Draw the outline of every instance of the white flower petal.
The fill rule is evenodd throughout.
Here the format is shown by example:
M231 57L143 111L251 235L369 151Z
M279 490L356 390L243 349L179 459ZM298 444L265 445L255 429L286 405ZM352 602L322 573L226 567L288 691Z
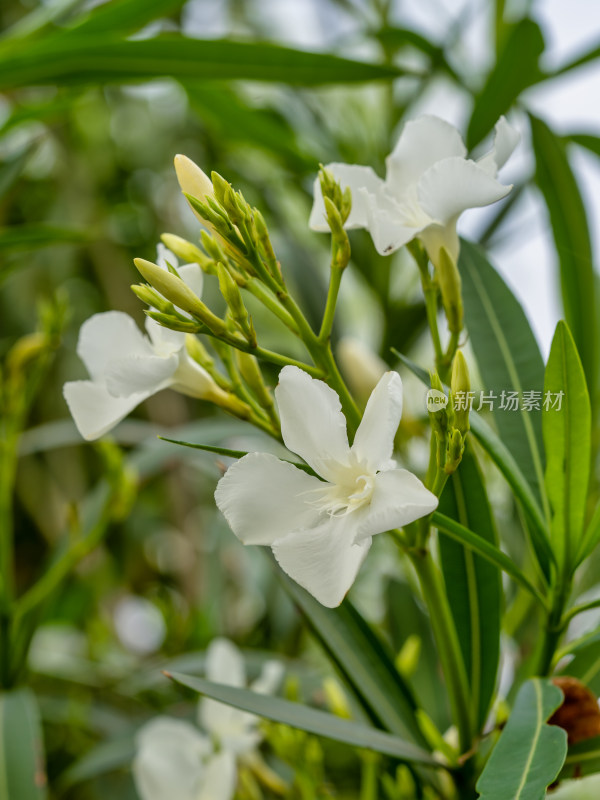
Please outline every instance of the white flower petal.
M164 269L167 269L169 264L173 267L177 268L178 264L178 260L174 253L161 242L157 243L157 253L156 264Z
M177 368L172 377L171 388L177 391L192 397L203 399L215 399L219 394L225 397L225 392L219 388L214 380L207 371L202 368L198 363L193 360L184 349L179 354Z
M87 440L94 440L104 435L116 425L140 403L148 397L148 393L143 393L122 397L115 397L110 394L104 384L91 381L66 382L63 389L64 396L79 432Z
M234 796L237 780L237 772L234 754L225 750L207 760L202 789L194 800L231 800ZM168 797L177 800L171 792L162 799L164 800Z
M438 505L438 498L429 491L415 475L405 469L397 469L376 474L375 487L370 504L359 511L357 542L365 540L369 542L371 536L396 528L402 527L432 512Z
M269 545L286 533L314 524L318 518L318 512L310 505L311 493L323 487L323 483L316 478L270 454L254 453L245 456L231 466L218 484L215 494L216 503L235 534L244 544Z
M240 688L245 686L246 680L245 666L242 654L236 646L228 639L220 637L213 640L207 650L205 668L205 673L208 680Z
M302 457L318 474L327 479L334 479L336 462L346 462L349 456L346 422L337 393L322 381L311 378L307 373L297 367L287 366L280 372L278 385L275 390L275 397L278 405L281 421L282 437L287 448Z
M84 322L80 330L77 348L77 353L85 365L93 380L98 380L104 376L106 367L114 358L129 355L143 356L152 354L152 347L135 322L128 314L116 311L110 311L94 315Z
M204 278L202 269L197 263L189 263L181 266L177 268L178 275L194 293L201 299L203 288L203 282Z
M149 396L168 386L178 366L179 358L174 354L166 357L154 356L138 357L134 356L119 358L107 365L105 374L106 386L110 394L116 397L128 397L134 394L144 392Z
M357 573L369 550L372 539L367 537L357 544L353 543L355 533L352 522L352 514L341 518L329 518L316 528L296 531L275 542L272 546L274 555L282 569L295 581L310 593L325 607L334 607L340 604L355 580Z
M155 320L150 317L146 317L145 324L146 330L152 343L153 354L168 355L178 352L185 346L185 333L167 328L161 325Z
M504 116L501 116L495 127L495 132L494 145L491 151L476 162L480 168L484 169L489 174L494 178L498 171L506 162L518 144L520 139L520 135L518 131L509 124Z
M402 382L398 372L390 371L384 374L371 394L353 443L352 450L361 460L366 460L374 472L385 467L389 462L393 453L394 439L402 413Z
M135 784L141 800L164 800L168 797L178 800L196 800L205 780L204 760L211 750L210 741L188 722L167 717L158 717L140 729L136 738L137 751L132 767Z
M455 156L465 159L466 150L459 132L454 126L435 116L423 115L417 119L407 122L394 149L386 161L387 171L385 184L389 192L396 198L402 198L411 185L415 184L426 170L440 160Z
M460 243L456 228L456 219L452 219L448 224L442 225L435 223L428 226L419 233L419 238L425 247L430 260L434 265L439 263L439 254L442 247L446 249L455 263L458 259L460 248Z
M427 214L435 221L444 225L456 219L465 209L484 206L495 202L508 194L512 187L501 184L473 161L468 161L458 157L441 160L425 172L419 181L418 188L419 201Z
M274 694L280 686L285 672L285 668L281 662L274 660L269 660L264 663L259 677L251 684L250 688L255 692L262 694Z
M367 227L368 221L363 190L376 195L384 182L370 167L337 163L332 163L326 166L340 184L342 190L349 187L352 194L352 210L344 226L349 229ZM319 178L317 177L314 184L313 193L314 199L309 221L309 227L313 230L323 232L329 231Z
M413 239L420 229L420 225L407 224L406 217L395 201L383 193L377 196L364 192L365 204L368 222L367 227L377 251L380 255L389 255Z

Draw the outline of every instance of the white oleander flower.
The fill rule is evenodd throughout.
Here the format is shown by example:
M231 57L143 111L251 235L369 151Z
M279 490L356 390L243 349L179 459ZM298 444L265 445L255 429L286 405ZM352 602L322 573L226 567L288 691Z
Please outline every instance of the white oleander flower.
M198 721L203 730L189 722L162 716L143 726L136 737L137 750L133 765L134 780L141 800L232 800L237 780L237 764L252 756L263 736L258 728L259 717L203 697L198 703ZM230 686L246 687L246 672L243 658L237 647L227 639L219 638L212 641L207 651L205 673L209 680ZM266 661L257 680L249 686L253 691L265 694L274 693L281 681L284 669L278 661Z
M503 198L512 189L496 180L497 173L507 160L518 143L519 135L502 116L496 125L494 149L477 161L466 159L467 150L457 129L438 117L426 115L407 122L393 151L386 159L386 177L383 181L370 167L337 163L326 165L343 188L349 187L352 193L352 210L345 224L345 228L364 228L368 230L379 253L385 255L392 253L416 237L422 241L432 262L437 265L441 247L445 247L454 260L458 259L459 243L456 228L457 219L465 209L489 205ZM314 184L314 202L309 221L311 229L325 232L329 230L319 180Z
M387 371L371 394L352 446L348 442L345 420L338 395L327 385L295 367L287 366L281 372L275 393L280 415L283 440L289 450L299 455L322 480L272 455L261 453L249 453L230 467L217 486L215 500L236 536L246 545L270 545L281 568L325 606L333 607L341 604L369 550L373 535L407 524L433 511L439 501L411 472L397 468L392 458L394 436L398 427L402 410L402 384L398 373Z
M234 796L237 774L234 755L226 750L216 753L210 738L188 722L164 716L153 720L142 727L136 737L137 750L132 767L135 785L141 800L229 800Z
M209 374L190 357L186 348L186 334L166 329L150 318L146 319L147 336L143 334L130 316L117 310L92 315L81 327L77 349L78 354L89 372L91 379L67 382L64 387L64 395L78 430L85 439L92 440L103 436L144 400L161 390L169 387L195 398L212 399L224 394Z

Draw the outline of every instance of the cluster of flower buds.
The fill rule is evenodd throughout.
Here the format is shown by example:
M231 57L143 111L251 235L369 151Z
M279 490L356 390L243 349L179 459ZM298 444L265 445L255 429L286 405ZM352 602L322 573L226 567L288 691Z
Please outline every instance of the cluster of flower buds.
M466 361L460 349L455 355L453 360L450 392L445 403L440 403L439 407L430 408L429 414L433 431L441 446L438 450L438 469L442 470L448 475L453 473L460 463L464 451L466 435L469 429L468 409L454 403L454 397L460 392L470 392L470 379ZM437 396L445 398L444 387L437 373L431 373L431 387Z

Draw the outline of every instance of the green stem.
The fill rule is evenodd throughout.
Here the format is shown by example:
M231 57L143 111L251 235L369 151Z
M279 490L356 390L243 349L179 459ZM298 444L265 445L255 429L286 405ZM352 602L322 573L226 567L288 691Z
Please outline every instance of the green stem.
M454 621L443 585L442 576L428 550L410 550L409 556L419 579L424 598L428 607L433 631L437 646L451 704L453 719L458 731L460 751L464 753L470 751L471 743L470 696L466 672Z
M330 339L333 326L338 295L342 277L343 270L331 264L330 279L325 309L319 334L318 339L321 344L327 344Z
M293 318L289 313L282 305L274 294L261 283L252 277L246 284L244 288L252 294L285 325L293 333L297 336L299 335L298 328Z
M554 660L555 654L565 629L566 625L563 614L571 589L571 581L562 577L554 587L552 605L548 615L541 642L539 653L538 665L535 675L546 676L550 674Z
M439 370L444 360L444 354L440 338L438 324L438 310L437 299L438 291L437 287L429 278L425 279L422 272L422 281L426 310L427 318L431 334L435 355L436 366Z

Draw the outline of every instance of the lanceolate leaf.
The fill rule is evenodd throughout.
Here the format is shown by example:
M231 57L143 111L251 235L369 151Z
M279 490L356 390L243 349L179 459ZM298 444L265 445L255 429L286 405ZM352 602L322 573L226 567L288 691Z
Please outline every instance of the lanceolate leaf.
M436 510L431 517L432 524L442 533L453 538L458 542L469 548L486 560L500 568L525 588L545 606L545 601L542 595L513 561L498 548L461 524Z
M90 240L89 234L81 230L61 227L40 223L32 223L12 226L7 228L0 228L0 251L25 250L35 249L48 246L55 245L83 243Z
M596 695L600 695L600 630L585 636L583 641L571 650L574 656L568 663L562 671L563 674L577 678L583 683Z
M598 371L599 338L591 242L584 204L563 143L542 120L530 115L533 146L536 157L536 181L544 197L549 212L551 226L559 261L562 296L565 316L580 354L590 393L595 396Z
M291 85L313 85L360 82L397 77L404 73L399 68L349 60L332 55L307 52L266 43L239 42L227 40L196 40L173 35L144 40L120 41L109 35L54 37L42 42L12 48L0 57L0 90L32 85L85 85L109 82L129 82L167 76L184 79L205 80L250 80L285 83Z
M546 476L546 486L553 512L551 531L553 548L559 565L565 565L568 572L575 565L581 544L589 479L591 450L591 408L585 377L575 344L566 323L561 321L557 325L545 374L544 394L555 399L553 405L548 404L543 413L543 430L547 461Z
M73 35L105 33L116 33L126 34L135 32L153 20L166 16L182 7L186 0L112 0L90 10L91 12L76 19L62 35Z
M202 679L178 673L166 674L174 681L193 690L213 699L271 720L354 746L364 748L389 755L404 761L420 764L434 766L439 764L429 753L402 739L365 725L339 718L332 714L311 708L305 705L253 692L248 690L215 683Z
M599 502L588 525L583 538L577 559L577 564L581 563L595 548L600 540L600 504Z
M326 608L295 583L282 574L278 573L286 589L305 617L326 650L373 721L390 732L409 738L423 746L427 745L415 718L416 704L409 688L396 669L384 646L362 617L347 600L340 607L333 609Z
M471 692L474 729L480 731L485 721L494 691L499 658L501 595L502 589L499 569L467 547L443 535L439 542L441 563L448 597L454 618L466 668ZM496 547L498 542L484 484L475 458L468 447L457 471L449 480L440 500L439 511L459 522Z
M467 132L467 146L472 149L490 132L500 115L507 112L522 91L540 79L541 75L538 65L538 59L544 49L544 40L539 27L533 20L525 18L503 33L501 50L481 92L477 96Z
M563 693L549 681L540 679L531 679L522 686L516 698L512 712L477 784L482 800L543 800L547 788L557 776L564 762L567 751L567 738L564 730L556 726L547 726L546 721L563 700Z
M42 733L37 702L32 692L26 689L0 693L0 797L10 800L44 800L47 796Z

